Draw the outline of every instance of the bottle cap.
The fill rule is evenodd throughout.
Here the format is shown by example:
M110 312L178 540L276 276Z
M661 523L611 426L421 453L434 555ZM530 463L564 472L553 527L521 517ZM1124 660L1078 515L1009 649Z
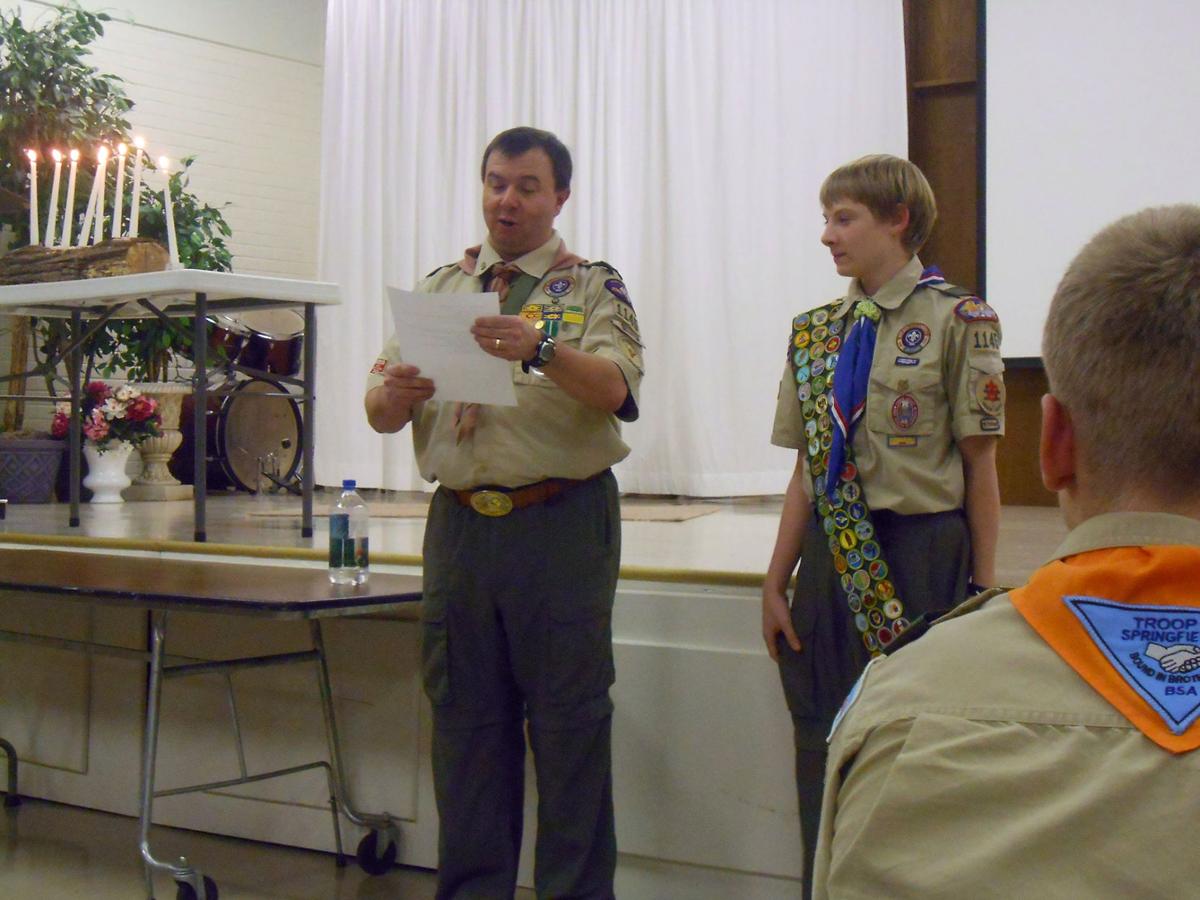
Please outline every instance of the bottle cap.
M343 490L356 490L356 479L343 479L342 486Z

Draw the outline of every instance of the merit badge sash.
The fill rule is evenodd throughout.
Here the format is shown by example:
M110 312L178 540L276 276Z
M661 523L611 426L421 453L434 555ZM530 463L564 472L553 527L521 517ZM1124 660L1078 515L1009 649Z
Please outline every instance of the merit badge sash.
M789 353L807 440L806 456L813 481L813 496L847 603L863 642L872 655L879 655L909 624L879 543L848 441L845 447L845 461L840 473L827 473L834 426L831 414L833 380L849 317L831 318L840 301L795 317Z
M1184 546L1118 547L1093 551L1039 569L1027 585L1011 594L1014 607L1065 662L1146 737L1176 754L1200 748L1200 575L1200 548Z

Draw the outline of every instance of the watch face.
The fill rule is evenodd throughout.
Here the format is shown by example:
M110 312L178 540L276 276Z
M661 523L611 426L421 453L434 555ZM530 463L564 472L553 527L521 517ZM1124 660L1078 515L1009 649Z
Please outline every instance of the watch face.
M543 338L538 347L537 354L537 360L539 367L544 366L553 360L556 351L554 340L547 338Z

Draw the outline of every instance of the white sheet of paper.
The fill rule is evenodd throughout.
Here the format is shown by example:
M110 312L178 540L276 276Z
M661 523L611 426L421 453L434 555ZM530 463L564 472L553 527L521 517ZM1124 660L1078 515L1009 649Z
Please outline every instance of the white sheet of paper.
M511 375L511 362L487 354L476 343L470 329L476 317L496 315L499 303L497 293L431 294L411 292L388 286L387 290L403 361L419 368L421 376L432 379L435 386L434 400L471 402L499 406L517 406Z

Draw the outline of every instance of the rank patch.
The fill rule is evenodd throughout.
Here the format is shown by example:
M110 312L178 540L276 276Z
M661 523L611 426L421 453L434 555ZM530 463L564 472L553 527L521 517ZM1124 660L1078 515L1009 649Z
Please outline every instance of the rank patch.
M902 430L907 430L917 423L919 412L919 407L915 398L910 394L902 394L894 401L891 411L891 417L894 424Z
M998 316L994 310L978 296L969 296L960 301L955 307L955 315L962 320L968 322L999 322Z
M375 362L370 371L370 374L382 374L389 361L384 358L378 358Z
M906 354L917 354L928 345L931 337L930 327L924 323L916 322L904 326L897 335L897 347Z
M543 291L548 295L552 297L557 298L564 296L572 291L575 286L575 279L571 276L562 276L554 278L543 286Z

